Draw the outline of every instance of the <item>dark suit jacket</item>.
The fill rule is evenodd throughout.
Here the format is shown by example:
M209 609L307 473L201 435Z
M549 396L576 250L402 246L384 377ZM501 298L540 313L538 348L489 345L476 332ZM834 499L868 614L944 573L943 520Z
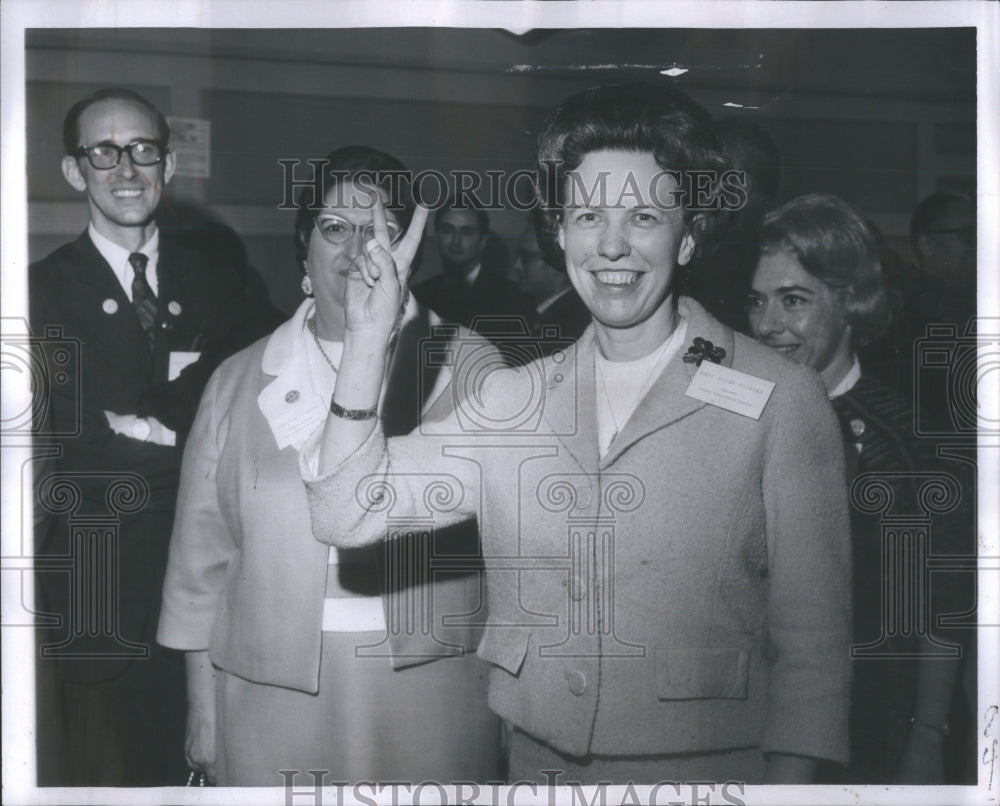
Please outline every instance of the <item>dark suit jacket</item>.
M850 724L851 758L846 779L853 783L890 783L893 779L906 741L917 689L916 641L911 634L915 625L900 629L899 613L887 612L886 595L891 603L909 602L914 590L903 590L911 578L906 569L919 569L918 549L905 542L885 551L882 538L883 523L896 533L904 528L888 519L908 516L919 520L929 514L930 554L937 555L971 553L974 549L974 487L968 468L957 462L945 462L936 458L934 441L915 436L912 406L879 380L863 375L851 390L831 401L841 424L847 453L849 485L864 474L874 474L890 493L884 498L868 495L856 484L851 493L851 518L853 567L854 641L856 645L878 645L879 651L899 653L899 658L865 656L854 660ZM943 632L933 627L938 614L959 612L969 604L970 591L964 589L963 577L954 573L931 573L925 603L932 635L951 644L958 638L954 631ZM957 494L957 505L947 513L927 511L934 497L920 493L920 485L935 481L928 475L950 476L957 484L939 500ZM884 510L870 505L884 499ZM855 442L863 446L858 456ZM948 488L935 486L939 493Z
M533 301L508 280L503 269L484 264L471 288L454 280L446 274L440 274L414 286L411 291L421 304L437 312L445 322L462 325L491 340L501 351L508 363L517 364L528 363L538 356L524 349L525 340L533 341L536 319Z
M77 359L62 367L50 366L51 377L64 370L66 377L37 391L40 442L57 441L61 456L54 465L42 469L38 481L44 493L55 477L67 479L79 502L61 509L49 494L41 497L42 510L60 510L36 537L36 553L79 570L81 561L70 537L72 524L84 516L105 516L118 531L118 575L117 628L120 638L130 642L150 642L154 634L179 471L180 447L167 447L117 434L110 429L104 411L155 417L177 432L181 444L209 375L223 357L241 346L240 341L258 333L244 322L258 320L264 328L274 323L261 315L270 309L266 302L251 296L243 279L230 267L213 263L161 236L158 270L158 312L155 347L151 353L129 299L111 269L86 233L29 267L29 307L33 334L75 341ZM71 610L70 573L40 572L41 609L58 614L62 623L56 639L68 638L71 618L81 613ZM122 662L91 658L61 665L72 677L102 679L120 671ZM168 381L170 354L175 351L201 352L201 359L183 371L175 381ZM72 646L98 653L119 648L118 639L76 640ZM114 494L108 487L123 476L132 480ZM44 433L62 434L57 440L45 439Z

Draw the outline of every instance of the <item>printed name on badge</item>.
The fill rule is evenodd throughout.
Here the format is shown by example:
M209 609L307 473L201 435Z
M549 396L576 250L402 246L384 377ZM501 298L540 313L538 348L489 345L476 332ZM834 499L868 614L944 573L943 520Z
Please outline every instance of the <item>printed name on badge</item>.
M687 396L756 420L759 418L775 386L773 382L720 365L703 361L685 393Z

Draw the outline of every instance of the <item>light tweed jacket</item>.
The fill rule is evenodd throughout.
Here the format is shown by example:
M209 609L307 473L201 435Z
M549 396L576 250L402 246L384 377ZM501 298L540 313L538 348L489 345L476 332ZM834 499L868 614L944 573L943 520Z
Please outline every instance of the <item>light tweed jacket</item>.
M687 342L667 366L604 456L598 457L595 403L595 338L591 327L574 347L525 368L476 376L475 366L466 373L481 392L449 418L408 436L386 440L379 428L351 458L331 473L316 478L305 454L301 463L317 539L341 546L367 544L399 530L408 518L445 524L472 513L479 519L487 568L489 620L478 654L492 663L490 704L496 712L533 736L568 754L650 754L701 752L742 747L846 761L850 667L850 546L842 445L835 419L818 376L716 322L695 302L682 298L678 307L688 321ZM684 396L697 367L682 360L684 351L697 335L726 350L722 364L776 383L759 421Z
M330 548L314 539L295 446L280 448L257 399L267 389L290 409L310 404L301 373L285 374L282 369L305 363L305 346L290 333L303 331L305 312L303 308L273 334L227 360L214 373L202 399L185 451L157 639L164 646L185 650L209 650L214 665L252 681L315 693L319 684L323 612ZM388 652L396 669L475 649L482 625L459 616L482 609L477 536L473 523L449 531L448 547L467 559L466 568L432 575L426 566L420 533L395 554L375 552L388 631L387 646L373 650L373 655ZM444 353L456 335L499 363L499 353L483 338L445 326L440 335L441 319L413 303L415 314L404 323L390 371L383 416L409 431L449 376L443 367L419 360L422 352ZM322 400L317 427L322 423L327 401Z

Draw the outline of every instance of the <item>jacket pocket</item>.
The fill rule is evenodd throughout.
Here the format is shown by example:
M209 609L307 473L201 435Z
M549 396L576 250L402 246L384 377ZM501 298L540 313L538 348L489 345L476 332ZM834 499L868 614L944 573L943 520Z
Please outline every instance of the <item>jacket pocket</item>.
M656 651L656 685L658 698L662 700L700 699L707 698L746 698L750 650L734 647L730 648L702 648Z
M530 630L513 627L496 627L488 624L485 630L477 651L479 657L502 668L514 676L518 674L525 658L530 637Z

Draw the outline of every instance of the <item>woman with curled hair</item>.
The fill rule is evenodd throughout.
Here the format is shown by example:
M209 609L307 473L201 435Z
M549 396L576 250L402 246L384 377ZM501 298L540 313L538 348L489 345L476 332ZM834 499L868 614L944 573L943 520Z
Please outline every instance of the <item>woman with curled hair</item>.
M921 513L914 473L937 468L932 447L914 437L912 408L879 380L864 373L854 350L878 337L889 322L889 307L883 282L876 234L855 209L833 195L799 196L765 215L761 236L761 252L748 295L748 318L753 337L794 361L818 371L842 426L848 483L865 473L883 474L892 491L893 514ZM887 588L892 560L882 545L881 516L863 512L859 499L852 499L854 648L861 648L854 658L850 724L851 756L846 770L828 773L827 778L854 783L940 783L944 781L943 754L957 665L932 639L886 628L883 600L898 602L903 588ZM968 511L968 500L956 519L934 518L935 553L946 553ZM936 584L933 594L934 613L954 611L955 589ZM917 545L908 545L897 559L910 568L917 562Z
M428 538L425 524L397 523L398 540L384 549L337 550L314 539L298 466L299 452L311 434L322 429L341 364L345 333L344 290L365 243L377 229L404 274L417 258L423 229L405 184L390 181L390 172L405 175L405 166L390 155L359 145L330 152L323 165L321 199L306 187L299 196L294 239L305 297L292 318L270 335L221 364L206 387L185 451L158 635L160 643L186 652L188 683L187 758L193 769L227 786L297 786L310 769L323 772L323 782L489 781L498 775L500 724L486 706L486 665L475 656L482 621L481 562L474 524L467 520ZM500 362L499 354L482 339L462 330L452 341L431 330L441 319L405 296L393 312L393 349L379 406L389 433L408 433L440 398L447 405L448 367L425 360L425 347L439 354L469 344ZM433 567L434 555L448 555L448 569ZM376 199L381 218L372 221Z
M479 655L491 663L489 705L510 727L509 779L550 785L708 780L806 782L820 759L846 758L849 550L841 452L836 425L817 378L715 321L696 303L674 293L675 274L709 238L722 177L712 174L699 199L693 170L724 167L703 109L667 85L602 86L567 100L552 113L539 138L539 190L546 251L565 270L593 320L577 342L523 367L478 374L476 361L453 371L470 385L469 405L419 433L388 439L370 410L377 399L395 311L403 292L391 254L377 237L348 287L345 352L325 432L301 457L316 536L337 546L364 545L384 540L388 521L379 500L345 502L361 480L375 478L392 484L394 515L422 511L430 476L453 485L452 505L440 518L477 517L482 532L490 611ZM695 392L708 376L774 389L770 396L734 401Z
M535 217L538 242L546 261L556 269L566 270L565 256L557 240L564 205L574 205L604 191L604 203L618 204L648 191L663 206L681 211L684 224L697 237L692 254L685 259L684 264L712 247L714 235L727 223L719 202L721 178L728 167L707 112L690 98L668 86L640 82L617 86L612 94L606 86L595 87L567 100L549 119L539 138ZM617 147L651 154L660 170L652 174L646 187L638 187L634 180L621 188L618 199L607 198L607 185L598 177L587 187L575 172L588 153ZM693 183L699 181L694 172L703 172L702 177L708 180L697 206L690 204ZM683 177L685 187L666 181L673 176Z
M890 307L883 280L876 234L857 211L835 196L814 194L798 197L766 215L760 232L761 258L754 275L754 288L749 297L750 322L756 338L780 350L794 361L811 367L820 373L828 389L834 389L855 361L854 350L877 339L889 325ZM798 294L787 295L784 306L765 305L765 299L756 293L757 285L781 274L783 270L801 281L803 272L823 285L826 318L819 320L814 315L802 326L808 329L802 339L784 332L771 332L773 327L783 328L790 323L784 316L777 316L779 310L792 310L799 299ZM838 316L840 320L834 328L834 318Z

